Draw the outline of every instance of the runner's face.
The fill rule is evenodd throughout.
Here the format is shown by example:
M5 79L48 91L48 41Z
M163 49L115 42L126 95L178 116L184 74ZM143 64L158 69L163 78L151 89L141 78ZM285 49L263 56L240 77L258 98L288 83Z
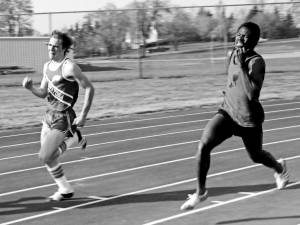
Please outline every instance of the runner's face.
M53 37L51 37L48 44L48 54L50 59L56 61L61 61L64 57L64 49L63 51L61 40Z
M238 31L235 38L235 46L239 48L241 48L245 50L249 50L251 48L253 40L251 38L251 32L248 28L244 27L241 27Z

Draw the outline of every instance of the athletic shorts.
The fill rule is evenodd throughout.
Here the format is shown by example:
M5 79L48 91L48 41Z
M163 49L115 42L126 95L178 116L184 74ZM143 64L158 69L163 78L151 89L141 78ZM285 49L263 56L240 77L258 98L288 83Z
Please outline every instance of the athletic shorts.
M227 139L233 136L237 136L241 137L247 150L251 154L255 154L255 152L261 150L262 148L263 133L262 132L262 124L255 127L242 127L232 119L226 111L220 109L216 114L207 124L202 134L201 141L210 149L212 149Z
M64 111L59 111L51 109L48 109L45 114L43 119L43 123L47 125L50 129L56 129L65 133L67 137L72 137L76 129L76 125L72 125L73 122L76 117L76 115L73 109L71 108Z
M237 122L235 122L225 110L219 108L218 113L223 115L229 123L229 127L228 128L232 134L232 135L241 137L248 136L254 137L254 140L262 135L262 126L261 124L255 127L244 127L240 126Z

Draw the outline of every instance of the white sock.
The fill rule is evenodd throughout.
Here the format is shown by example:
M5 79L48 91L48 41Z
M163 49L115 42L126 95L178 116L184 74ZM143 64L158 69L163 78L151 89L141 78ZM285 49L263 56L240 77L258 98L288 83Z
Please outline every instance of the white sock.
M46 167L48 171L58 186L58 190L62 193L68 193L73 192L73 189L70 184L67 180L65 176L62 168L60 164L59 163L54 167L50 168L50 167L46 165Z
M67 180L65 176L61 176L63 177L57 178L54 179L59 188L59 192L62 193L69 193L73 192L73 189L70 184Z

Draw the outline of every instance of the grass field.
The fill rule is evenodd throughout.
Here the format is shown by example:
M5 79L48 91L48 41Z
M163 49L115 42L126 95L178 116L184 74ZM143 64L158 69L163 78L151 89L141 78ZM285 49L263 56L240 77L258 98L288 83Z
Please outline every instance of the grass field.
M167 110L183 109L189 107L199 107L221 101L221 93L226 81L225 70L225 49L212 49L208 43L207 47L208 51L194 44L189 46L183 46L176 52L161 54L151 54L142 61L143 69L143 79L139 79L138 61L133 59L107 59L99 58L81 59L80 63L89 66L84 68L84 72L92 81L96 89L94 102L89 115L89 119L97 119L105 117L120 116L135 113L143 113ZM267 64L267 71L261 99L274 98L293 98L300 95L299 75L300 71L300 40L285 40L280 41L268 42L259 45L256 50L264 56ZM0 129L17 128L39 125L45 109L45 100L36 98L32 94L21 87L22 78L28 74L0 75L0 94L2 102L0 110ZM29 74L38 85L41 78L41 73ZM79 111L83 100L82 91L75 109Z

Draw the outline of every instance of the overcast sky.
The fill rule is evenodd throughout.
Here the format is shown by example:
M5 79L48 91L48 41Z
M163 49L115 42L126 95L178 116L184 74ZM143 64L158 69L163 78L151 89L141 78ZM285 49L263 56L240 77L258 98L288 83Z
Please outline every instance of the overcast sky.
M53 12L72 11L85 11L103 9L108 3L112 3L118 7L116 8L123 8L135 0L32 0L33 8L35 13ZM67 27L74 24L80 20L84 14L61 14L59 15L51 15L51 24L49 22L49 15L39 15L33 17L33 28L43 33L49 32L50 25L52 29L61 29ZM210 5L214 5L218 4L221 0L168 0L169 4L173 6L191 6ZM222 0L223 4L240 4L252 2L258 2L261 0ZM278 0L267 0L264 2L278 2ZM284 1L289 1L287 0L281 0Z
M63 11L67 11L90 10L95 10L103 7L108 3L112 3L118 7L118 8L122 8L135 0L32 0L33 6L35 12L46 12ZM216 4L221 0L167 0L172 5L185 6L196 5L212 5ZM223 0L223 4L240 4L249 2L249 0Z

